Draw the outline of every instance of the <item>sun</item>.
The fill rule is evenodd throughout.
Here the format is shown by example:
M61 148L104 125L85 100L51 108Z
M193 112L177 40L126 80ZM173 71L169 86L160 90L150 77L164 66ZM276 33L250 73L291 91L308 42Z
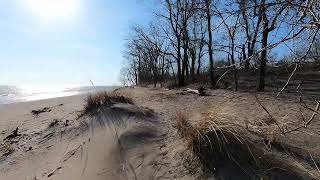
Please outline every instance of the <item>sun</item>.
M24 6L29 10L36 16L46 21L53 20L70 20L74 18L75 18L78 13L80 6L80 1L82 0L24 0Z

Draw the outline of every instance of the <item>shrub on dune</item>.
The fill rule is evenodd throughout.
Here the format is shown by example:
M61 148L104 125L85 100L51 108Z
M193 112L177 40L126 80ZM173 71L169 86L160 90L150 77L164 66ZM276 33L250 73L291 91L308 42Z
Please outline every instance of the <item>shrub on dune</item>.
M95 110L99 109L100 107L109 105L117 103L131 104L135 104L134 103L133 99L129 97L129 95L124 93L118 92L113 92L101 91L103 92L98 92L94 94L89 94L87 97L86 96L84 109L86 113Z

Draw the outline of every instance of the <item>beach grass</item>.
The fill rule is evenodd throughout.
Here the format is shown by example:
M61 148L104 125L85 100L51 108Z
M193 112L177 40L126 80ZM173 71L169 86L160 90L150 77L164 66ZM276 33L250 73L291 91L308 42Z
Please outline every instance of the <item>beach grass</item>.
M87 95L85 99L84 111L87 112L91 112L101 107L106 105L110 105L116 103L132 104L133 106L134 102L132 98L131 98L129 94L117 91L115 92L102 91L96 93Z
M308 178L319 178L318 174L314 174L310 169L308 165L294 160L291 155L286 152L285 147L283 152L275 151L267 142L273 141L267 135L251 133L255 130L250 130L234 121L223 117L223 113L216 112L207 114L199 121L195 124L192 124L190 119L186 113L177 112L174 118L175 122L174 126L182 137L186 140L187 148L198 159L198 163L213 173L217 167L236 167L245 174L252 177L256 177L261 179L270 178L274 172L278 172L280 171L284 174L293 174L301 179ZM286 146L284 143L282 147Z

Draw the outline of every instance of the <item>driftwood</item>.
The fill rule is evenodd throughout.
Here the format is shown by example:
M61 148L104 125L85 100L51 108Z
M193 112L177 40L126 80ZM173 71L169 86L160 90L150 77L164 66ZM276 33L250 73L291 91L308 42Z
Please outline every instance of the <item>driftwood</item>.
M13 130L11 134L7 136L4 140L7 140L12 139L16 137L21 136L22 135L18 134L18 127L16 127L16 129L14 131Z
M62 169L62 167L59 167L57 168L53 171L47 175L48 178L55 174L58 170Z
M206 96L205 88L202 86L197 89L199 90L188 88L183 91L185 91L189 93L194 94L201 96Z
M196 94L199 95L199 91L194 89L188 88L185 90L183 91L185 91L192 94Z
M31 114L36 115L38 115L45 112L51 112L51 108L47 107L44 108L36 110L32 110L31 113Z

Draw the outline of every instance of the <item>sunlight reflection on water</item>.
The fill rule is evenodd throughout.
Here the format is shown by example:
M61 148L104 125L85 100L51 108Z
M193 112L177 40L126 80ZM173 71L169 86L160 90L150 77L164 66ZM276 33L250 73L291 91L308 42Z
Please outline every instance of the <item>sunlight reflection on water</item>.
M18 86L20 87L12 86L0 86L0 104L6 104L18 102L32 101L60 97L70 96L79 94L90 93L98 91L107 90L112 90L118 87L113 86Z

